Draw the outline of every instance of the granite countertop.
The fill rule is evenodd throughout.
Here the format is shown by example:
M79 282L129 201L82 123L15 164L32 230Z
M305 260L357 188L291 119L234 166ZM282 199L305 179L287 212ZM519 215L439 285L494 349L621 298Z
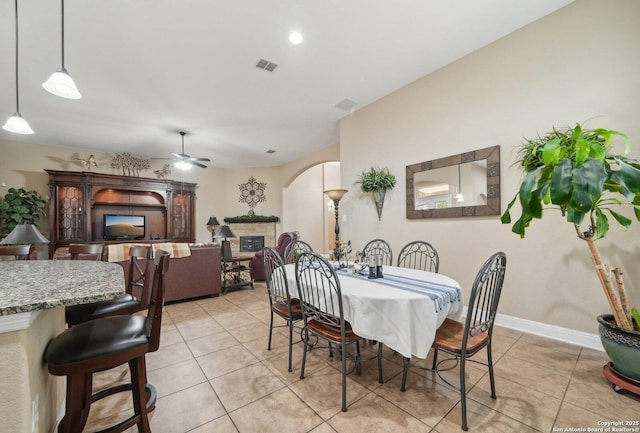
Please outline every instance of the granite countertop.
M124 294L124 271L120 264L96 261L39 260L29 261L0 261L0 316L8 315L64 306L95 302L105 300L114 299Z

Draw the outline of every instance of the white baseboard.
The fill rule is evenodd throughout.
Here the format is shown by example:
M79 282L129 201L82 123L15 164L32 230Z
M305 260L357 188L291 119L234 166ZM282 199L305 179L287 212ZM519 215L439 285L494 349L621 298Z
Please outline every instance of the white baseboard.
M598 334L593 334L552 325L497 313L495 323L499 326L564 342L600 351L604 351ZM466 306L462 315L466 317Z
M598 334L592 334L584 332L561 327L505 315L498 313L496 316L496 324L508 328L568 343L577 345L595 350L604 351Z

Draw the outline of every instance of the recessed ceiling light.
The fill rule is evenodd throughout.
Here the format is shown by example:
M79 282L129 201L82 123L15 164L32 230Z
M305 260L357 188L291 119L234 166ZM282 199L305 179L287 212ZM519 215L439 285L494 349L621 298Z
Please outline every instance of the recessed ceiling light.
M293 44L297 45L302 43L303 41L303 37L300 32L296 31L292 31L289 36L289 41Z

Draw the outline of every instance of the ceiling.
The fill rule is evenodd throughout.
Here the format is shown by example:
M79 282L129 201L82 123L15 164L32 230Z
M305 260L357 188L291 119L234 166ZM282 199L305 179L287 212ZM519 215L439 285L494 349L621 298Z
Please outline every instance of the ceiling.
M101 150L112 153L126 152L149 158L169 157L171 152L180 153L180 131L186 131L185 153L198 157L209 157L214 167L250 167L279 165L338 142L338 119L566 5L573 0L320 0L65 0L65 65L84 98L70 101L47 93L40 85L61 65L60 2L55 0L19 0L20 111L36 134L26 136L0 131L0 139ZM15 52L14 1L0 1L0 124L15 112ZM287 37L294 28L301 32L305 40L299 45L290 44ZM272 73L255 66L263 58L278 65ZM335 107L345 100L355 106L346 109Z

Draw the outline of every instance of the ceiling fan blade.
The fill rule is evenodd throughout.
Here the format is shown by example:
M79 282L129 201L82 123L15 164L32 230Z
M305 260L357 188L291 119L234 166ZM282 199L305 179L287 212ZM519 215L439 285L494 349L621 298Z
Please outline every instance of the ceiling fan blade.
M183 155L171 152L171 154L174 158L179 159L184 159L184 156L186 155Z
M192 157L194 158L188 158L192 161L208 162L212 161L208 158L198 158Z
M191 163L199 167L203 168L207 168L207 166L198 162L194 161L191 162Z

